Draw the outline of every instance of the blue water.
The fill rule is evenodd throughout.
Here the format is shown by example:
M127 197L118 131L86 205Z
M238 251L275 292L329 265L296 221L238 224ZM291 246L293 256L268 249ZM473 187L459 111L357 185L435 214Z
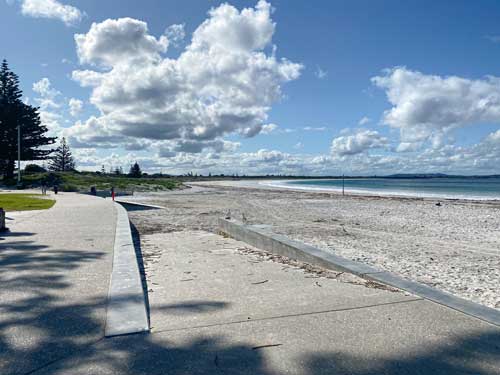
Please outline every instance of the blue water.
M500 199L500 178L476 179L478 178L440 178L418 179L390 179L369 178L365 179L345 179L345 189L346 193L366 193L378 195L393 195L427 197L457 198L468 199ZM342 179L334 180L308 180L276 181L272 183L275 185L312 190L330 190L341 191L342 187Z

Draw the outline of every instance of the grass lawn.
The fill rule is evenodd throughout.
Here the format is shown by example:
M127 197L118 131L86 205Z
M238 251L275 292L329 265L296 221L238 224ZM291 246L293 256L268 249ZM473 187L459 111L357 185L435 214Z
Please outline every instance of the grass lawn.
M6 211L13 211L36 210L47 209L52 207L55 204L55 200L40 198L36 198L41 194L4 193L0 193L0 208L2 208Z

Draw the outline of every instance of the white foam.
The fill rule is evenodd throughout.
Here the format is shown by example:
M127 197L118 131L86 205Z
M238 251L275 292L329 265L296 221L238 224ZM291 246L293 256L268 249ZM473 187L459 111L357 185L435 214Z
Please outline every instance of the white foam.
M495 200L500 200L500 196L479 196L466 194L444 193L416 192L397 190L368 189L358 188L345 188L345 193L349 194L378 196L395 196L402 197L425 198L457 199L466 200L481 200L488 201ZM342 187L329 186L315 187L307 186L303 186L296 184L290 184L291 182L304 181L320 181L318 180L271 180L269 181L260 181L259 184L276 188L284 188L289 189L322 192L331 192L342 193Z

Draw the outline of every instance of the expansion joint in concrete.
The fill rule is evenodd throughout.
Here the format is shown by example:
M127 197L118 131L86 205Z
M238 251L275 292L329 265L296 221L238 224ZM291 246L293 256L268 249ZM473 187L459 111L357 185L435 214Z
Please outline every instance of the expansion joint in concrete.
M273 316L251 319L230 321L205 325L201 325L177 328L152 331L151 334L156 334L166 332L182 331L194 329L198 329L231 325L249 323L264 321L283 319L295 317L318 315L332 313L350 311L363 310L385 306L406 304L425 300L422 298L416 298L414 299L375 304L353 307L340 308L315 311L292 314L285 314Z
M36 368L22 374L23 375L32 375L47 368L47 367L72 357L76 353L80 354L83 352L81 351L86 351L93 346L94 346L103 340L106 337L102 337L97 340L86 345L86 349L83 350L80 348L76 351L56 358L41 365Z

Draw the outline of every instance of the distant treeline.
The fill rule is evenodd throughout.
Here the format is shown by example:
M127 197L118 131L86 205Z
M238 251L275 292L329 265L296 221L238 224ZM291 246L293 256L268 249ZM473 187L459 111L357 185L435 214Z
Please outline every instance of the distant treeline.
M328 176L317 176L295 175L284 175L280 174L276 175L269 174L265 175L249 175L227 174L214 174L204 175L188 174L176 176L175 177L184 181L201 180L222 180L261 179L284 179L288 180L299 179L312 179L316 180L325 179L365 179L369 178L390 179L427 179L444 178L477 179L500 178L500 175L450 175L439 173L420 173L416 174L399 174L385 175L347 176L349 175L341 176L336 175ZM165 175L150 175L150 177L162 176L165 177Z
M500 175L496 174L497 175L451 175L445 174L438 173L434 174L396 174L385 176L383 178L406 179L418 179L441 178L462 178L460 179L468 178L472 179L487 178L500 178Z

